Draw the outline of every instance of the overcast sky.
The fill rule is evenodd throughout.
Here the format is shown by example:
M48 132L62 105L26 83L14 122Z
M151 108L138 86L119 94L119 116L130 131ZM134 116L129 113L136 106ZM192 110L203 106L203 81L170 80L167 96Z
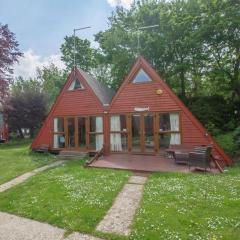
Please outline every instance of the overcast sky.
M34 77L36 68L37 66L41 67L47 65L51 62L62 68L64 66L60 59L60 53L59 49L64 37L73 33L73 29L84 26L91 26L91 28L77 33L80 38L87 38L93 43L94 35L101 30L105 30L108 26L108 18L116 5L120 5L129 8L131 3L134 0L0 0L0 23L4 24L8 24L10 30L15 33L17 40L20 44L19 48L24 53L24 57L20 59L19 63L14 68L14 75L16 76L20 75L24 77Z

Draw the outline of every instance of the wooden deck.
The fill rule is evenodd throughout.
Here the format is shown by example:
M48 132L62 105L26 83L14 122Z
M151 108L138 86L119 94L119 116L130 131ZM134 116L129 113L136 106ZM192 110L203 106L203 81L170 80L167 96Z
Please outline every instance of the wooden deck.
M182 172L186 173L190 171L187 165L185 165L175 164L174 160L172 158L168 158L156 155L145 155L123 154L119 154L115 153L107 156L102 156L97 160L93 162L88 166L90 167L103 168L120 169L136 171L151 172ZM216 169L212 169L212 172L218 172L218 170ZM191 172L196 170L193 168L191 168Z

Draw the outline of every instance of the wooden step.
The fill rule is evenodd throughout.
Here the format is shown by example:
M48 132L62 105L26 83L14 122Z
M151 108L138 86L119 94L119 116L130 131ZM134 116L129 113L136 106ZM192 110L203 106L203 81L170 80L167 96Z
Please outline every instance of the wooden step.
M65 150L63 151L61 151L58 156L58 158L65 159L80 159L86 157L88 154L88 152L73 151Z

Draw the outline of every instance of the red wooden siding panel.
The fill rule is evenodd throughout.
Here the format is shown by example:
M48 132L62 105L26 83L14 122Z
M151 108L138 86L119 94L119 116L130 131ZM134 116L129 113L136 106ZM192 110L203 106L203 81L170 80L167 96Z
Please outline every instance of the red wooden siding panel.
M180 110L179 106L170 98L168 92L164 91L162 95L157 95L156 92L158 88L163 89L163 86L159 83L155 83L139 84L127 83L123 91L119 93L118 97L113 103L110 108L110 113L125 112L133 112L135 107L149 107L151 112L158 111L176 111Z
M195 145L200 144L209 144L210 142L209 140L203 132L198 129L184 112L183 111L181 115L182 137L182 143L185 144L191 144Z
M57 107L54 112L54 116L59 115L63 116L70 115L79 115L96 114L101 113L103 112L103 108L94 98L89 92L87 89L83 89L85 90L80 90L69 92L65 92L62 96Z
M46 124L44 126L44 131L40 131L39 133L40 133L39 137L37 137L31 147L33 149L38 147L43 144L46 144L50 146L52 145L52 137L53 139L52 134L52 117L50 120L50 118L46 120Z

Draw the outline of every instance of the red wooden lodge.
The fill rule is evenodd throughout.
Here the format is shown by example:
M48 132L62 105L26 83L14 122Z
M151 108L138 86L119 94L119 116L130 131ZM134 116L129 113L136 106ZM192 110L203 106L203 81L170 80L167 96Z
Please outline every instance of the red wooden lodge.
M50 151L71 151L90 152L104 150L105 159L116 159L117 164L127 158L129 162L139 156L139 165L143 165L146 167L136 169L143 170L147 167L149 159L160 162L164 160L164 164L170 160L163 157L166 149L173 145L213 145L213 154L219 159L227 165L231 165L232 161L224 152L221 148L207 132L200 122L194 116L155 71L146 61L143 57L139 57L120 87L116 93L82 70L76 68L72 71L42 127L32 144L31 148L35 150L39 148L43 145L48 145ZM112 162L111 167L119 167Z

